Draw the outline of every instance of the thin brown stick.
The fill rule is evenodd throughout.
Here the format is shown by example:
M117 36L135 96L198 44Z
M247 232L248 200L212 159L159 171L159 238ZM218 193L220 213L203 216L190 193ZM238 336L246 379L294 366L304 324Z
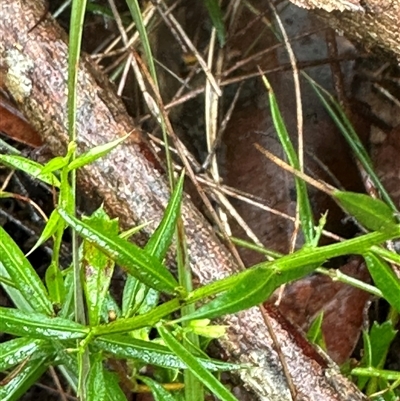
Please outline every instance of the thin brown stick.
M291 377L290 371L287 365L285 357L280 347L279 342L272 326L268 315L263 305L259 305L260 310L269 333L272 339L285 375L287 381L291 396L292 401L295 401L297 398L297 393Z
M50 366L49 370L53 380L55 384L62 401L68 401L67 395L64 391L62 387L56 371L55 370L53 366Z
M320 180L316 180L305 174L295 169L273 154L263 147L256 143L254 146L265 156L276 164L283 169L291 173L297 177L300 178L309 184L329 195L332 196L337 189L329 184L326 183Z

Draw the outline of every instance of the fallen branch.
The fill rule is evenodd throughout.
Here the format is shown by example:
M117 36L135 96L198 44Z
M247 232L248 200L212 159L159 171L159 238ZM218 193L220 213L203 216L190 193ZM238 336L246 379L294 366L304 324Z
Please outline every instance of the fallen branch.
M357 42L366 48L371 49L393 55L400 61L400 34L398 28L400 21L400 0L294 0L290 0L293 4L309 9L315 9L316 14L334 28L343 33L348 38Z
M129 116L107 80L86 58L82 57L78 79L78 105L77 128L80 152L97 145L108 142L128 132L132 132L131 137L108 156L82 170L79 175L80 189L89 197L103 201L106 208L113 217L119 217L122 226L127 227L140 222L155 221L145 229L150 234L160 219L169 196L166 180L148 144ZM36 0L2 0L0 7L0 66L5 69L5 86L55 156L65 154L68 139L66 127L67 123L66 97L67 89L67 55L66 34L50 16L40 21L45 11L44 2ZM242 371L240 375L246 386L262 400L286 401L291 398L279 359L258 308L253 308L236 315L224 317L221 322L229 326L227 336L219 342L229 359L238 362L250 363L254 368ZM336 366L330 363L326 357L319 354L271 308L267 312L278 341L299 400L363 400L363 396L351 383L341 376ZM191 266L200 283L205 284L234 273L238 270L226 248L221 244L210 226L186 197L182 209L188 244Z

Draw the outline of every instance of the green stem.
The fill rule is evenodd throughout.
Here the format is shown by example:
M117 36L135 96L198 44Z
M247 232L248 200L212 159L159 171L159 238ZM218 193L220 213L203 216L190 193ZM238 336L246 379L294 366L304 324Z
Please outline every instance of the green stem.
M317 263L322 263L329 259L340 256L351 254L363 254L368 251L373 246L397 237L400 235L400 226L397 226L396 232L388 232L384 233L378 232L371 233L341 242L316 248L304 248L292 254L286 255L277 260L265 262L255 265L250 269L265 268L273 268L277 271L292 270L300 267ZM241 273L239 273L209 284L194 291L188 295L187 300L194 302L231 288L238 279Z
M317 248L304 248L292 254L284 256L278 260L274 261L261 263L252 267L252 269L273 267L277 272L287 270L297 269L299 267L317 263L322 263L327 260L334 257L350 254L362 254L368 251L373 247L381 243L400 236L400 224L395 232L386 233L376 232L365 235L339 243L329 245ZM133 318L121 319L106 325L97 326L92 329L94 336L132 331L144 327L153 326L163 318L168 315L184 306L202 300L207 297L212 296L227 290L233 286L241 277L239 273L217 281L195 290L188 295L185 300L175 298L159 306L153 310L145 314Z
M157 323L164 317L169 314L180 309L182 305L181 301L176 298L157 307L151 311L142 315L130 318L115 320L117 321L104 325L94 326L92 329L93 336L97 336L109 334L113 334L127 332L139 329L145 327L153 326Z

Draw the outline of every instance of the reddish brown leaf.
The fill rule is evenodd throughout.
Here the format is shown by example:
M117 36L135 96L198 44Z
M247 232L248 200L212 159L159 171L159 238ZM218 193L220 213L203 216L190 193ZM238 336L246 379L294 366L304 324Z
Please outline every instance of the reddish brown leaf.
M333 281L330 277L321 275L313 275L296 282L286 287L283 298L279 307L280 312L292 323L307 331L313 321L319 313L324 312L322 328L329 356L337 363L341 364L349 358L357 343L363 323L364 310L371 295L361 290L337 281ZM364 264L358 259L353 259L340 269L343 273L363 281L369 281L369 274Z
M400 126L397 126L392 130L382 142L374 146L372 155L376 171L383 184L391 196L397 207L400 207L400 157L399 159L400 151Z
M17 109L0 93L0 131L14 140L33 147L37 147L43 145L39 135L32 127L20 111Z

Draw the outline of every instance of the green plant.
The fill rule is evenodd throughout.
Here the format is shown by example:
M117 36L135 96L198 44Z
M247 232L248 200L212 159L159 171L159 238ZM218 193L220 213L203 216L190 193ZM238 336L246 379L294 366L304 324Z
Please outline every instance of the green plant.
M384 249L383 242L400 237L400 229L390 197L383 195L385 203L365 195L333 190L329 192L343 208L358 220L370 233L329 246L318 246L321 227L314 228L306 187L301 177L296 180L300 217L306 242L303 248L289 255L275 255L275 260L258 264L245 271L194 290L182 284L189 281L187 277L174 278L162 261L179 226L179 213L184 176L176 183L170 166L169 173L172 195L162 221L143 249L129 242L119 230L117 221L109 219L101 208L91 216L79 219L75 215L75 188L74 171L115 148L123 138L79 156L75 156L76 77L85 2L74 2L71 35L69 102L69 122L71 141L67 154L52 160L44 166L19 156L0 155L0 161L10 167L22 170L59 189L58 207L52 214L35 248L51 237L54 241L54 253L43 283L19 248L4 230L0 229L0 282L16 307L0 309L0 330L15 337L0 345L0 369L8 375L2 382L0 393L2 399L15 400L51 365L57 366L83 400L125 400L120 381L131 389L138 389L143 382L158 400L179 399L178 391L182 388L183 379L181 371L189 372L222 400L235 400L233 396L210 372L248 368L209 359L192 339L192 334L212 334L217 328L204 329L198 319L209 319L229 313L234 313L261 303L279 286L302 277L318 269L328 259L342 255L359 254L365 257L376 286L372 291L386 299L395 313L400 311L399 297L400 283L384 260L399 264L399 255ZM399 373L383 370L385 355L394 335L392 322L380 326L375 326L364 336L367 351L360 367L353 370L352 374L367 378L358 383L371 394L386 388L389 382L393 382L384 397L395 396L395 386L399 379ZM271 110L279 137L293 169L300 167L273 93L269 87ZM68 225L74 232L73 265L63 271L59 263L59 250L63 233ZM130 1L129 5L141 35L152 78L156 81L150 48L137 1ZM121 305L110 294L111 277L116 263L127 272ZM215 2L207 1L215 26L221 26L221 18ZM139 374L141 367L148 364L155 366L157 380ZM339 122L345 120L344 130L349 130L349 123L336 107ZM128 370L120 370L119 359L127 360ZM218 29L219 42L224 42L224 31ZM150 330L155 328L157 332L155 339L150 340ZM186 401L196 399L196 394L185 394ZM160 294L166 295L169 300L160 304ZM354 134L349 140L359 149ZM184 244L178 243L178 251L184 253ZM371 291L371 287L359 282L361 288ZM371 167L362 150L362 161ZM77 237L84 240L79 247ZM111 372L108 365L113 367L116 373ZM194 319L197 324L186 324ZM131 376L126 383L126 373Z
M186 337L191 329L181 329L166 320L171 313L181 307L180 302L188 296L162 262L172 240L179 214L183 181L183 175L179 180L162 220L143 250L118 235L118 221L109 219L101 207L92 216L79 221L67 212L68 204L65 200L71 191L66 172L100 156L119 144L119 140L111 144L94 149L71 161L69 156L53 159L45 167L20 157L1 156L2 162L35 174L37 178L53 183L60 191L60 207L53 212L36 247L53 235L57 244L57 237L65 228L65 221L69 222L85 239L80 247L79 270L81 274L85 304L79 307L86 309L85 324L77 323L74 302L74 269L61 270L55 258L46 271L45 286L25 256L7 233L0 227L1 247L1 282L16 308L1 308L0 330L17 337L1 344L0 370L4 372L16 367L3 381L0 389L1 399L17 400L26 389L33 384L50 365L60 365L72 384L84 399L125 399L118 383L118 376L109 372L104 365L105 360L125 358L129 359L132 377L131 390L135 390L135 379L139 376L154 393L157 399L174 399L161 385L148 378L142 378L138 373L143 364L150 363L164 370L164 377L175 377L178 382L174 387L179 389L179 376L173 372L192 365L194 374L198 376L223 399L234 399L209 371L239 369L235 365L218 362L203 356L200 350L194 351L199 357L186 350L171 334L172 329L177 337ZM122 305L118 305L109 292L115 262L126 269L129 277L124 287ZM158 306L160 291L174 296L171 301ZM149 341L149 329L156 326L161 337L156 341ZM53 171L58 168L62 169L60 182ZM84 367L88 363L86 376ZM166 345L160 345L161 338Z
M307 245L293 254L283 256L271 262L262 263L238 274L188 292L181 287L162 262L173 237L178 217L183 181L181 177L169 203L162 221L144 249L140 249L119 235L117 222L109 219L101 208L90 218L79 220L67 211L70 189L67 172L88 162L117 146L116 142L90 151L72 160L68 157L52 159L45 167L24 159L19 156L1 156L2 162L35 174L39 178L60 188L60 205L53 213L40 239L40 244L54 234L56 238L69 224L84 240L80 250L80 273L83 269L83 289L87 312L87 320L85 324L75 322L73 269L62 270L54 259L48 269L45 286L18 247L5 231L0 228L2 283L16 308L1 308L0 330L17 337L1 344L0 364L2 371L18 366L0 390L3 399L16 399L41 375L48 365L62 365L78 392L88 399L102 395L108 400L110 388L124 400L118 385L118 378L104 367L103 362L108 358L134 358L136 370L143 363L151 363L167 369L188 367L208 388L223 400L235 399L209 370L236 369L240 367L197 356L183 347L171 333L173 329L180 338L183 329L177 325L179 321L212 318L228 313L234 313L262 302L280 285L299 278L313 271L329 258L347 254L364 254L370 270L379 289L395 310L399 311L398 297L392 296L399 291L400 285L375 249L383 242L400 236L400 229L389 208L381 202L365 195L340 192L340 202L354 212L361 224L374 230L368 234L336 244L321 247ZM123 267L132 278L126 282L121 306L108 294L114 262ZM170 320L175 311L201 300L202 306L179 320ZM165 346L149 341L148 334L151 327L156 327ZM158 293L168 294L171 300L158 305ZM53 172L61 167L60 181ZM155 393L163 391L154 383ZM116 320L110 321L111 315L116 315ZM83 373L87 363L87 376Z

